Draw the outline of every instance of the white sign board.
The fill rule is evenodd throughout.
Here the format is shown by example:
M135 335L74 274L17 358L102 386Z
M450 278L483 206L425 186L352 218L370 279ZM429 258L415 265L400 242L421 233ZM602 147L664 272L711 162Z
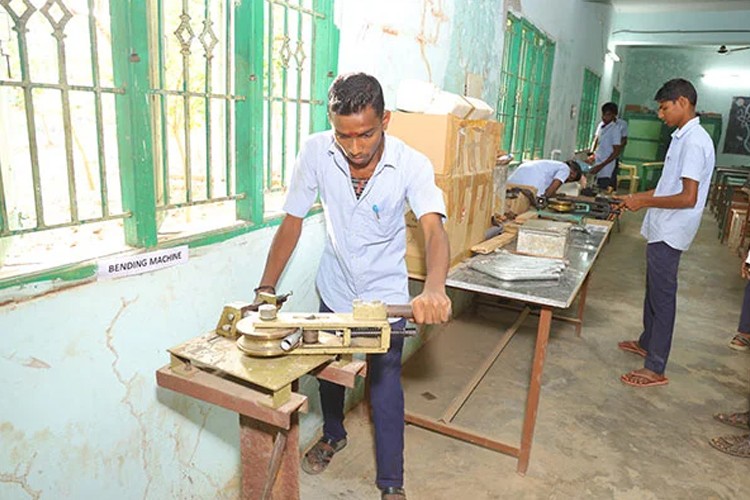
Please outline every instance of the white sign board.
M115 278L140 274L181 264L188 261L189 251L187 244L182 246L176 247L145 253L119 256L111 259L103 260L98 263L98 279Z

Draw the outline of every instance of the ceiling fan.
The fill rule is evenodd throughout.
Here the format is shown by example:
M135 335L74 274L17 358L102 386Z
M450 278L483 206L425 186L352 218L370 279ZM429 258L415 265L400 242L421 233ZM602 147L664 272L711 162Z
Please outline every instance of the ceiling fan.
M728 54L739 51L746 50L750 49L750 46L737 47L733 48L729 48L725 45L721 45L717 51L720 54Z

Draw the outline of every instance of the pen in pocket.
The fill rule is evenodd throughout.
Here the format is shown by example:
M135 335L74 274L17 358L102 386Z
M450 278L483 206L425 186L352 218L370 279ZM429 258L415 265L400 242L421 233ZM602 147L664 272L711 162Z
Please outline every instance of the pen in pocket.
M372 209L375 214L377 220L380 221L380 210L379 208L375 203L372 207Z

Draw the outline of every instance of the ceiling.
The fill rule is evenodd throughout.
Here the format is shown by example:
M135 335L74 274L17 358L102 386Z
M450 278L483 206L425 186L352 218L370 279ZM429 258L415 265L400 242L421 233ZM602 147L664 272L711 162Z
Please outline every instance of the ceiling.
M744 0L583 0L587 2L612 5L619 11L636 12L680 10L702 11L743 10L750 10L750 1Z

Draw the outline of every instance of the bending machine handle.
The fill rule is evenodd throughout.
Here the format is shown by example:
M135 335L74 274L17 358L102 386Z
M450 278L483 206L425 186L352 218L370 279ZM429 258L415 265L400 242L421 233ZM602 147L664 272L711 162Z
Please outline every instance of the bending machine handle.
M413 319L413 312L411 304L395 304L393 305L386 305L387 317L395 317L400 318Z

